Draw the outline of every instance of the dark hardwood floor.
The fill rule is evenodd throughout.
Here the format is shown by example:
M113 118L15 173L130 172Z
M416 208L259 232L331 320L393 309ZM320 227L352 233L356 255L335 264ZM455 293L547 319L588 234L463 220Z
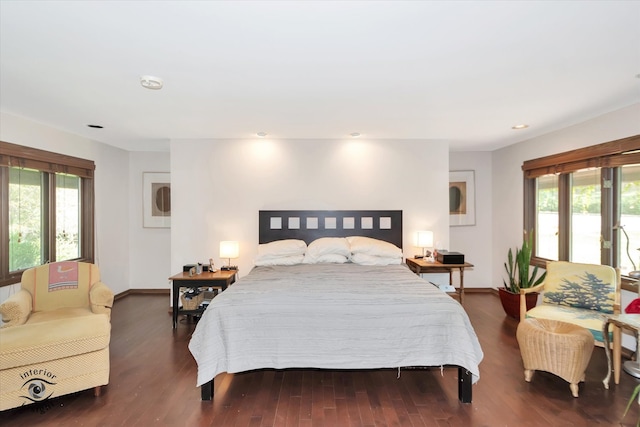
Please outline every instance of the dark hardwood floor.
M605 390L601 382L606 372L606 359L602 348L595 349L586 374L586 382L580 384L580 398L573 398L567 383L552 374L537 371L531 383L524 382L522 363L515 335L517 322L504 315L498 298L492 294L467 293L465 304L484 351L480 380L473 388L473 404L461 404L457 398L457 369L403 370L398 380L396 370L361 371L267 370L231 375L220 374L215 381L215 397L213 402L200 402L200 390L195 387L196 365L187 348L194 325L183 320L175 331L171 328L168 296L148 295L129 295L115 303L112 319L111 360L110 383L97 399L87 391L0 413L0 425L95 426L326 426L634 426L640 415L637 403L623 420L622 415L637 380L623 373L621 383Z

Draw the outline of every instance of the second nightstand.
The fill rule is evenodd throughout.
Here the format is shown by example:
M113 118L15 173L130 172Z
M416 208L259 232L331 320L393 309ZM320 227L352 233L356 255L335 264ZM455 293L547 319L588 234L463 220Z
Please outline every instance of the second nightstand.
M464 305L464 269L473 267L474 265L466 262L462 264L445 264L435 261L430 261L425 259L407 258L406 261L407 266L415 273L419 275L423 273L436 273L449 272L449 284L453 287L453 282L452 278L454 270L458 269L460 277L460 284L459 288L456 288L456 294L461 305Z

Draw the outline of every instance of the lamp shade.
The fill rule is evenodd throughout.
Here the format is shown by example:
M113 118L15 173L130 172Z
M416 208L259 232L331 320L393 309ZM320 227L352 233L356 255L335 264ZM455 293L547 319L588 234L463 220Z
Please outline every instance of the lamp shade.
M432 231L418 231L417 233L416 246L422 248L428 248L433 247L434 238L433 233Z
M239 258L239 243L236 241L220 241L220 258L225 258L229 259L234 258Z

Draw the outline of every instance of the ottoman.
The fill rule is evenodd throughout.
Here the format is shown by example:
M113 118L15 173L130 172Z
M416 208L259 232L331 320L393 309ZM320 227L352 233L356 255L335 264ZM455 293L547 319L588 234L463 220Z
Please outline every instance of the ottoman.
M580 326L556 320L528 318L520 322L517 329L517 339L519 344L524 366L525 381L530 382L535 370L540 370L552 373L569 382L572 395L578 398L578 382L584 381L585 372L590 360L594 345L594 338L588 330Z

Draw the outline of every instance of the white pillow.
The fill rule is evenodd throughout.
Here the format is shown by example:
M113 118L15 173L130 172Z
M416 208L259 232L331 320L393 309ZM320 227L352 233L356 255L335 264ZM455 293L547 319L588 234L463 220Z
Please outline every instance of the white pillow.
M351 254L350 246L346 238L338 237L327 237L323 238L319 238L310 243L307 248L306 256L310 256L314 258L329 254L340 255L347 257Z
M254 261L255 266L265 266L288 265L292 265L301 264L304 259L304 255L290 255L292 256L275 257L265 258Z
M351 261L356 264L365 265L377 266L390 265L398 265L402 263L402 257L390 257L378 256L361 253L356 253L351 255Z
M346 238L350 245L351 252L354 254L366 254L376 256L393 258L398 257L402 258L403 255L401 249L391 243L377 239L361 236L351 236Z
M309 254L305 255L303 263L308 264L334 263L339 264L348 262L348 257L343 255L337 254L326 254L314 257L307 255Z
M292 256L305 254L307 247L306 243L302 240L294 239L285 239L259 245L256 261L267 259Z

